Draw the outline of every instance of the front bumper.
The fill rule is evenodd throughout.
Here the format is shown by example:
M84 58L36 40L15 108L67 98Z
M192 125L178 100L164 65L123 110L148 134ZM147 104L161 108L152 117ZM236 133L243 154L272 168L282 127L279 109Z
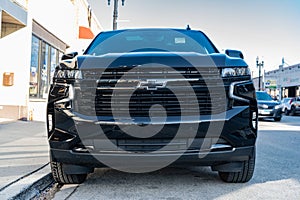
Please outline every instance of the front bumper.
M152 154L148 153L144 154L138 153L130 153L126 154L122 153L81 153L70 150L55 149L51 149L51 154L54 161L62 162L68 164L80 165L90 167L96 168L103 167L111 167L108 163L114 163L111 165L119 167L117 168L123 167L125 168L130 166L130 168L135 167L152 167L159 166L167 160L176 160L170 164L173 166L181 166L185 165L192 166L212 166L230 162L239 162L244 161L249 159L249 156L253 155L253 151L255 150L255 146L247 146L245 147L238 147L228 151L210 152L196 152L174 153L154 153Z
M75 113L56 112L56 119L59 119L60 123L55 123L56 126L54 130L49 136L50 151L53 160L59 162L70 164L97 167L108 166L100 160L112 160L121 166L125 166L132 162L141 162L140 165L154 165L168 159L176 159L172 164L199 165L205 165L207 166L220 164L226 162L243 161L248 160L253 151L257 135L257 125L255 116L248 106L236 106L222 114L207 116L202 116L182 119L174 117L167 118L166 121L155 120L146 122L141 119L129 120L131 121L118 119L114 120L105 119L100 120L92 117L82 116ZM132 127L133 125L154 127L163 125L163 129L149 139L141 139L136 143L132 143L135 139L120 129L121 126L128 128ZM180 124L184 124L184 131L180 136L176 135ZM172 140L177 144L166 150L160 146L170 145ZM112 144L107 146L107 141ZM151 149L147 149L150 145Z
M267 117L278 118L282 116L282 109L280 108L278 109L258 109L258 117L261 118Z

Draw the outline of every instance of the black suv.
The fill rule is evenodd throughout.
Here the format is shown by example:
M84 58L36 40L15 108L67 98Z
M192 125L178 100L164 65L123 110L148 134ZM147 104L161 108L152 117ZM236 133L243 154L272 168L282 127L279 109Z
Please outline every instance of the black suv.
M244 62L242 52L235 50L226 50L225 54L220 53L206 35L200 31L179 29L134 29L103 32L96 37L81 57L74 53L64 55L61 62L56 69L49 94L47 110L47 122L50 150L51 168L54 179L59 183L80 183L84 181L88 173L92 173L94 168L109 167L128 172L149 172L170 165L211 166L213 171L218 171L221 179L226 182L247 182L252 178L255 162L255 144L257 136L257 104L255 91L247 64Z

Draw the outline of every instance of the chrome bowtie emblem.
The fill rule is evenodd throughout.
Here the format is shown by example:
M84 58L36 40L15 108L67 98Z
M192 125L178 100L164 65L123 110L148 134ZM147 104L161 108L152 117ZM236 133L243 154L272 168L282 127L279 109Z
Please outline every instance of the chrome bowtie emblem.
M157 90L159 88L165 88L167 83L167 81L161 80L157 81L159 80L141 80L137 86L137 88L142 89L153 90Z

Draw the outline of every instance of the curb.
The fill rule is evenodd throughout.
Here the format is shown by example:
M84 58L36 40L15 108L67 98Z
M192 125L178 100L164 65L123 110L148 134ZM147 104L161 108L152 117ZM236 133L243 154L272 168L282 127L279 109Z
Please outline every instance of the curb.
M14 196L9 199L12 200L16 200L31 199L36 197L41 194L44 190L54 183L54 180L51 173L49 173L29 186L23 189L21 192Z
M54 183L54 180L51 173L50 172L50 168L49 163L41 167L42 168L37 169L30 173L6 185L5 187L1 188L0 195L0 199L20 200L27 199L32 199L39 196L44 190Z

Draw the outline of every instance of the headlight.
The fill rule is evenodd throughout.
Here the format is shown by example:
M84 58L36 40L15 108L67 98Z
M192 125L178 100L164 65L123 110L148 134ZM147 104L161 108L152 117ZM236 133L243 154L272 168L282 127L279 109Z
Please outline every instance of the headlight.
M258 106L259 108L268 109L268 105L264 104L259 104Z
M221 73L222 77L226 77L241 76L247 76L251 75L250 71L248 67L233 67L231 68L223 68L221 69Z
M81 71L79 70L59 70L55 73L54 77L58 79L81 79L82 77Z

